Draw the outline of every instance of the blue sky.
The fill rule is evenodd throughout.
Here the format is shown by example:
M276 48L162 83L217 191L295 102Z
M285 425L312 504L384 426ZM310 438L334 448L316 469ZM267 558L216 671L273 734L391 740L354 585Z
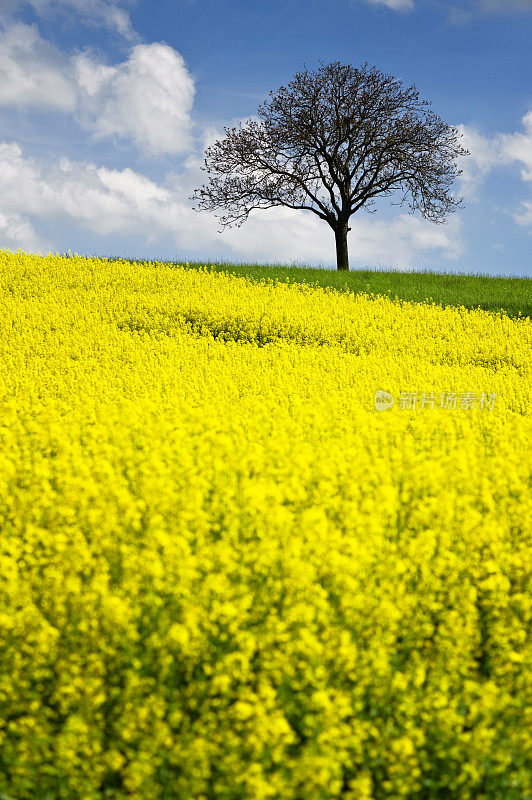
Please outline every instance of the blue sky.
M214 214L192 211L191 194L208 179L202 169L204 148L223 136L223 129L255 116L260 103L306 65L314 69L320 60L374 66L417 88L436 113L463 132L461 143L472 153L459 165L464 171L453 187L455 195L463 196L465 208L449 216L445 224L436 225L386 200L378 202L376 215L359 211L351 218L349 240L351 268L423 269L532 277L532 67L528 52L532 34L532 0L459 0L449 3L426 0L273 0L257 2L225 0L0 0L0 247L35 252L67 252L159 259L305 264L335 267L334 232L311 212L280 208L252 212L244 226L223 231Z

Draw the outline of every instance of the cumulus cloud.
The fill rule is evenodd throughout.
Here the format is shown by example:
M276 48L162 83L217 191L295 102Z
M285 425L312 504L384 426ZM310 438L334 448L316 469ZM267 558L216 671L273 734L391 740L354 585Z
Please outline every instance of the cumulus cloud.
M27 106L53 109L64 112L73 112L76 106L76 88L68 74L68 59L55 47L41 38L36 27L19 23L0 33L0 105L8 105L20 108Z
M172 192L128 168L122 171L99 168L94 164L73 162L63 158L58 163L46 164L24 156L19 143L0 143L0 212L4 218L29 223L54 220L77 226L103 236L120 233L143 233L148 242L162 232L170 232L178 220L188 215L190 222L194 213Z
M42 243L35 231L39 224L53 222L91 232L100 237L123 235L141 237L147 246L164 237L174 242L177 248L205 252L226 248L228 257L268 262L297 260L309 263L334 263L334 237L330 228L310 212L299 212L281 207L251 213L245 225L218 233L219 221L211 214L194 212L179 178L169 178L164 186L129 168L118 170L63 159L51 165L25 156L19 143L0 143L0 229L4 246L29 250L54 249L54 243ZM392 222L378 221L359 215L352 218L350 238L353 263L374 263L401 268L409 268L417 259L435 255L456 258L461 252L459 219L451 219L448 224L439 227L404 213ZM197 184L199 176L190 174L186 182Z
M192 144L190 116L194 99L194 83L180 54L170 46L158 43L137 45L132 48L128 60L110 67L87 53L71 58L40 37L37 26L17 23L0 33L0 105L22 108L41 108L72 113L82 126L93 133L97 139L116 137L130 142L146 154L182 153L190 149Z
M466 199L474 201L479 200L479 191L484 180L497 168L516 164L520 169L520 175L523 181L532 181L532 110L522 117L523 132L507 133L498 133L492 136L484 136L470 126L458 125L464 136L461 142L470 152L470 156L464 158L460 165L463 170L460 180L460 191ZM519 225L528 226L532 221L532 202L527 201L522 204L524 210L514 214L514 219Z
M38 235L29 221L18 214L4 214L0 209L0 235L3 247L6 247L14 251L20 249L33 252L44 252L47 248L46 240Z
M523 211L514 214L514 220L519 224L525 227L530 227L532 230L532 201L524 201L521 205Z
M509 162L517 162L521 168L521 176L524 181L532 181L532 111L530 111L522 117L522 124L524 129L524 133L502 134L499 137L499 145L504 159Z
M191 147L190 115L194 98L194 83L180 54L166 44L135 45L128 60L117 66L107 67L85 54L74 59L75 74L79 93L80 119L83 125L93 131L98 138L116 136L129 139L141 149L152 154L163 153L182 153Z

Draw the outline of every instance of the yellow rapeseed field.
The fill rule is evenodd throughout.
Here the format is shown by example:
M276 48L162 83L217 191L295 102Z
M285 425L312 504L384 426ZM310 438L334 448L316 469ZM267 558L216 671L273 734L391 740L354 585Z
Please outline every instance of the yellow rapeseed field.
M532 799L532 422L532 322L503 315L269 282L157 264L80 257L38 256L0 251L0 795L16 800L519 800ZM378 411L373 398L379 389L394 397L393 407Z

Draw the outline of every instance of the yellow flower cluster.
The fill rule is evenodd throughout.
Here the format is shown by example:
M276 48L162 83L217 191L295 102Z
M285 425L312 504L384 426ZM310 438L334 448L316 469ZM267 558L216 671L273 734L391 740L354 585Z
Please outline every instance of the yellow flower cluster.
M324 290L297 284L253 283L239 276L147 263L0 252L0 794L15 800L305 800L523 800L532 798L532 510L530 442L532 438L531 319ZM374 395L379 388L392 394L460 392L495 394L494 408L375 408Z

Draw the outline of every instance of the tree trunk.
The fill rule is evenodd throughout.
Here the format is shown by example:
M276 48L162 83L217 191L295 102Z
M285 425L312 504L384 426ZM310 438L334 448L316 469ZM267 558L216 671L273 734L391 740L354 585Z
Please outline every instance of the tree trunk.
M347 234L350 229L346 223L341 223L334 229L336 244L337 268L339 270L349 270L348 249Z

